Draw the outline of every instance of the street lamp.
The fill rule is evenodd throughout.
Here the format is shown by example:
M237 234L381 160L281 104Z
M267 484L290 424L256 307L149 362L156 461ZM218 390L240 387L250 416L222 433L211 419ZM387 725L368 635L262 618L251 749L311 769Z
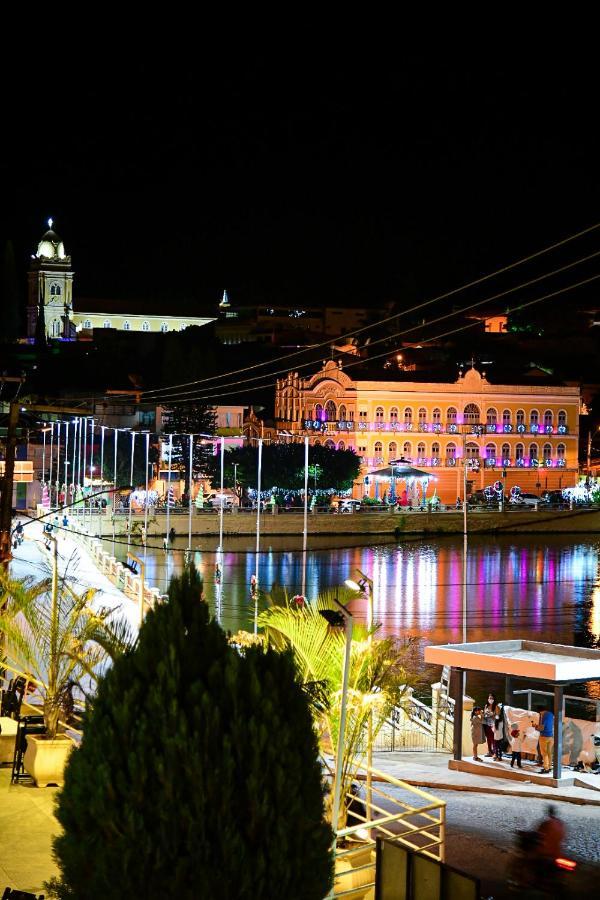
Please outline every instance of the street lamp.
M343 756L345 744L345 732L347 713L347 700L352 641L353 616L340 602L334 599L335 603L345 620L345 636L346 640L342 678L342 688L338 737L336 752L335 781L332 814L332 827L334 832L333 851L334 859L337 846L337 835L340 809L343 771ZM333 888L330 897L334 897Z
M237 463L233 463L234 475L234 493L237 497L237 469L239 464Z
M359 593L363 593L367 599L367 622L369 657L369 675L371 675L371 662L372 642L373 620L373 580L367 577L364 573L357 569L360 579L358 583L351 579L346 579L345 583L347 587ZM368 727L367 744L367 782L366 786L367 794L367 808L369 817L372 804L372 776L371 772L372 766L373 720L373 716L372 709L370 709L367 726Z

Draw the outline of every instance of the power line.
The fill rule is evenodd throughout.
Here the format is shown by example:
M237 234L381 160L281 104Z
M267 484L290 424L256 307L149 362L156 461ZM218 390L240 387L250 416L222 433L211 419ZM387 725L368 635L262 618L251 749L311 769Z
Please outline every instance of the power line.
M456 288L450 290L405 310L339 336L334 340L343 340L364 332L372 328L379 327L400 317L419 310L469 289L552 251L600 228L599 222L501 268ZM310 347L286 354L269 361L258 363L225 373L167 387L154 389L143 392L143 396L195 385L226 378L232 375L239 374L295 357L307 352L313 352L332 343L332 338Z
M426 327L473 310L498 299L528 287L566 271L600 256L600 250L587 255L544 274L536 277L484 299L432 319L427 322L416 325L390 335L384 336L370 343L369 348L389 341ZM265 376L271 378L289 371L288 367L276 371L238 380L217 386L219 389L226 388L259 380ZM196 391L186 391L173 394L166 394L157 399L162 401L194 394ZM315 365L314 359L295 367L296 370L307 368ZM344 355L337 350L339 359ZM170 390L164 387L163 391Z
M549 293L530 301L518 305L507 310L507 314L522 310L600 279L600 273L588 278ZM214 400L234 394L238 394L267 389L276 387L276 383L270 381L261 385L233 390L215 394L200 395L183 400L171 399L170 404L184 403L192 400L197 401ZM420 340L411 346L419 347L436 340L479 326L479 322L475 321L434 336ZM344 371L359 365L364 365L386 356L394 351L387 350L382 353L368 358L367 360L361 359L345 364ZM385 339L391 340L405 332L400 332ZM428 324L418 327L427 327Z

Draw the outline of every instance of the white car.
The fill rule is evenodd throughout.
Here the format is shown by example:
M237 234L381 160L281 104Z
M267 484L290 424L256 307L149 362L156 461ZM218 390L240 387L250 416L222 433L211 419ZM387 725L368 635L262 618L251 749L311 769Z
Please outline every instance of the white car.
M352 513L361 510L361 501L357 499L349 498L344 499L339 499L337 502L337 511L341 513Z
M222 505L224 509L232 509L236 504L237 506L235 499L231 495L225 494L216 494L209 498L207 502L213 508L219 509Z
M542 498L534 494L528 493L521 493L515 497L511 498L511 503L512 503L518 506L524 506L535 507L543 503Z

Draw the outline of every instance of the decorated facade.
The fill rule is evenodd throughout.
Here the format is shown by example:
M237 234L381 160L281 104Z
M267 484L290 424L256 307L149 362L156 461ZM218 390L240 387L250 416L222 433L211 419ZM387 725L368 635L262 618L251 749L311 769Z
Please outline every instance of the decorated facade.
M501 481L507 494L515 487L530 493L569 487L576 483L578 468L578 427L580 408L579 387L543 384L495 384L473 366L453 382L379 381L354 379L342 369L340 362L327 361L318 373L305 378L294 372L277 381L275 411L277 427L299 437L308 435L313 443L354 450L362 459L362 476L355 493L374 496L375 480L369 474L400 459L430 474L441 503L451 503L463 495L463 463L467 461L467 492L486 489Z

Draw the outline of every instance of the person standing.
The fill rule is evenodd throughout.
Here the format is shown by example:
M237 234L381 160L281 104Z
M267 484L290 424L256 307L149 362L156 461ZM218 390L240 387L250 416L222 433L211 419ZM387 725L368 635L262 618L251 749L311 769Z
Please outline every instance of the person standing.
M483 714L483 727L488 747L488 751L485 755L490 758L494 756L494 719L497 705L495 695L490 692L487 702L484 707Z
M498 703L496 706L493 729L494 737L494 756L497 761L502 761L502 753L506 736L506 729L504 709L502 703Z
M538 707L539 718L538 724L534 726L539 733L539 739L540 751L542 758L542 768L538 774L549 774L552 768L554 727L554 715L545 705Z
M483 712L481 707L475 706L471 713L471 732L473 751L473 761L482 761L478 754L478 746L486 742L486 738L483 725Z
M511 768L513 768L516 761L518 769L522 769L522 738L518 724L519 723L512 723L510 732L511 754Z

